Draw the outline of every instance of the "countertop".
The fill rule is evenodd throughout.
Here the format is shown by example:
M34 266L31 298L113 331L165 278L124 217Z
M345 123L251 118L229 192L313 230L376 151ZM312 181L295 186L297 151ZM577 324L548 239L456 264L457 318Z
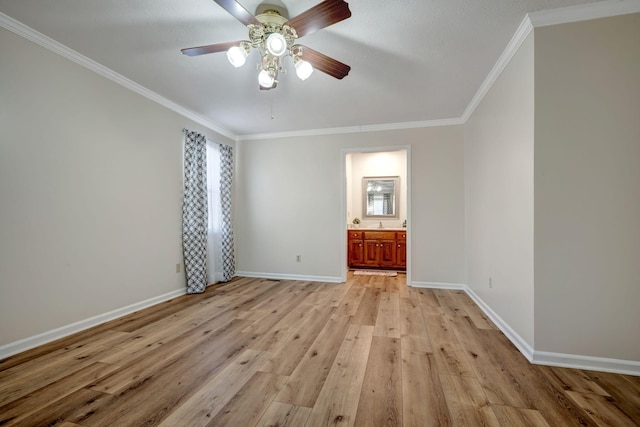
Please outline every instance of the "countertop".
M348 228L347 231L407 231L407 229L405 228L391 228L393 227L386 228L382 228L375 227L371 228Z

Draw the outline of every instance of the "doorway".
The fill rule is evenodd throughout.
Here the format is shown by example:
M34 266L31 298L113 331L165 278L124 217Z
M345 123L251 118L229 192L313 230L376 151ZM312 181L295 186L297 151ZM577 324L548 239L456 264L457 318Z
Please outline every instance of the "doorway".
M343 239L343 254L342 258L344 265L343 280L345 280L348 269L348 230L394 230L406 232L406 265L407 283L410 283L411 260L410 253L411 249L410 238L410 193L410 146L397 146L393 147L363 148L343 150L343 189L344 193L342 214L344 218ZM366 191L363 182L367 182L373 177L382 178L391 180L396 179L398 189L395 200L395 212L383 216L367 215L367 202Z

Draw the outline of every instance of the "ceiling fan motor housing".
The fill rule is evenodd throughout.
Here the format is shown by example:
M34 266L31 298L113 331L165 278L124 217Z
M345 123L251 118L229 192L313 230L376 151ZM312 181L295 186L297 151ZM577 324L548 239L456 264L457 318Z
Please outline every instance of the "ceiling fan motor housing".
M291 49L297 37L296 30L286 24L287 19L278 13L274 13L271 11L267 11L256 16L256 18L262 25L249 24L249 38L253 47L259 49L263 47L270 34L277 33L283 36L286 42L286 46L287 50Z
M351 67L339 61L305 46L294 44L297 38L304 36L351 17L351 12L346 0L324 0L309 9L290 19L285 5L279 0L269 0L259 5L254 16L249 12L236 0L213 0L248 28L250 41L242 40L181 49L182 53L189 56L196 56L225 51L232 65L238 67L243 65L252 48L258 49L261 57L261 64L259 64L261 89L272 89L275 85L278 71L283 71L281 57L290 56L296 68L296 74L303 80L309 76L313 69L317 69L334 78L341 79L348 75Z
M285 18L285 21L289 19L288 9L286 7L282 2L274 1L276 0L271 0L270 2L266 2L262 3L257 7L255 12L256 18L260 15L265 14L276 14L281 16Z

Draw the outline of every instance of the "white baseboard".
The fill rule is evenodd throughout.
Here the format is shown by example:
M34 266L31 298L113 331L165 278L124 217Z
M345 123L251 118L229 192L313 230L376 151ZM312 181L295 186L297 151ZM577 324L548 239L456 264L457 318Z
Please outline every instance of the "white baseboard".
M482 310L529 361L534 364L615 373L629 375L640 376L640 361L623 360L570 354L536 351L478 296L467 285L451 283L427 282L412 282L410 286L425 288L464 290ZM0 346L0 360L13 355L103 323L174 298L185 294L187 289L180 289L99 315L8 344ZM268 273L236 272L236 276L253 277L281 280L293 280L338 283L343 281L338 277L312 276Z
M177 297L186 294L186 288L177 290L123 307L67 325L7 344L0 346L0 359L2 359L38 346L89 328L157 304Z
M446 289L460 289L465 291L481 309L496 325L514 345L531 363L541 365L562 367L574 369L598 371L629 375L640 376L640 361L635 361L595 357L589 356L548 352L536 351L476 294L466 285L430 282L412 282L411 285L416 287Z
M473 291L470 287L465 286L465 291L480 308L496 325L503 333L530 362L533 362L534 349L514 330L476 294Z
M466 290L467 285L461 284L452 283L436 282L418 282L414 281L409 285L413 287L424 288L442 289L461 290Z
M240 271L236 271L236 276L244 277L261 278L279 280L289 280L306 281L319 282L342 283L343 281L341 277L323 276L295 275L291 274L268 273L256 272Z
M534 351L532 363L541 365L563 367L577 369L598 371L637 376L640 376L640 361L635 361L595 357L579 355Z

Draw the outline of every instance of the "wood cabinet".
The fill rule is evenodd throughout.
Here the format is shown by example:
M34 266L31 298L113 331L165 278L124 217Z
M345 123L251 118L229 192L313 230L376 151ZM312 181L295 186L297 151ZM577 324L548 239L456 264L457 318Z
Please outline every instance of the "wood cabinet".
M348 235L348 266L364 265L364 255L363 232L350 232Z
M361 267L375 269L391 269L402 270L406 269L406 231L382 230L371 231L365 230L348 230L348 263L349 267Z
M401 232L396 232L396 243L395 247L396 253L396 264L399 268L406 269L406 231Z

